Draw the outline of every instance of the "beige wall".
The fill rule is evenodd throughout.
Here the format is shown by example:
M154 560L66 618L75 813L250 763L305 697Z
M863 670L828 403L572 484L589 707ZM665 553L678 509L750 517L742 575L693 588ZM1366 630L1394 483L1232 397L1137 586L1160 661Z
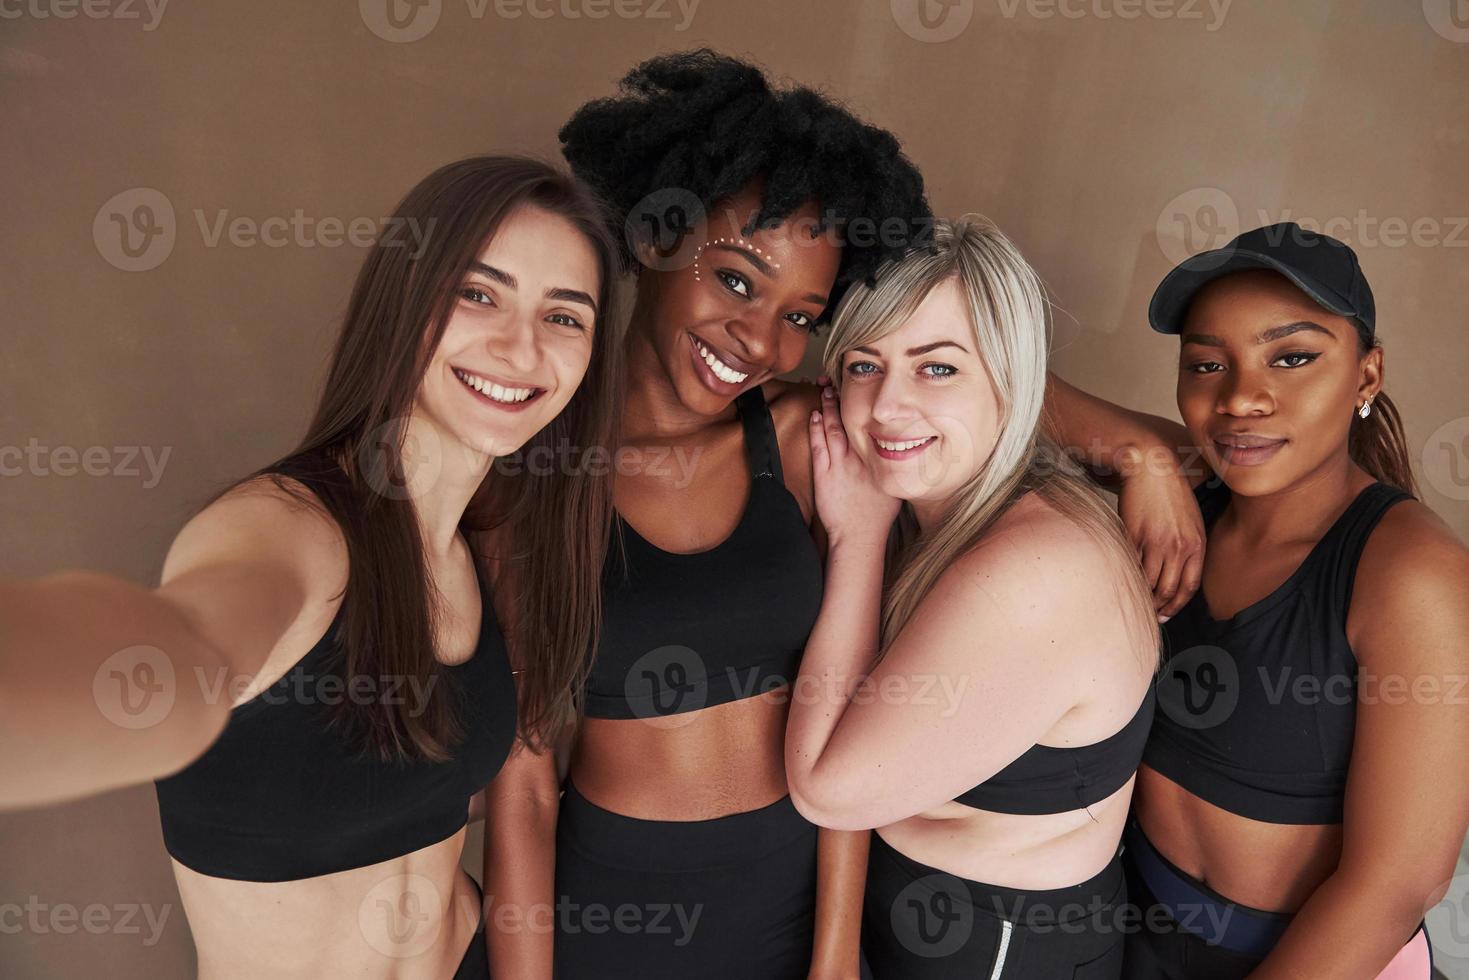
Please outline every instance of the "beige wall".
M97 476L27 471L0 479L0 575L32 575L81 564L145 579L155 576L173 528L210 490L289 447L301 431L361 250L322 241L315 222L378 217L435 165L481 150L556 154L555 130L571 111L644 56L705 43L759 59L777 73L825 88L903 138L941 213L984 211L1017 240L1052 286L1059 306L1056 365L1066 378L1110 398L1171 415L1174 343L1147 330L1143 314L1152 287L1184 248L1219 244L1236 229L1288 216L1338 222L1333 232L1355 244L1376 289L1391 392L1405 411L1428 502L1469 538L1469 410L1464 297L1469 271L1469 35L1448 18L1449 0L1237 0L1221 9L1196 0L960 0L946 42L925 41L911 1L699 2L686 24L689 0L625 0L602 20L564 14L597 10L597 0L527 0L553 17L530 17L522 0L442 0L436 25L418 40L386 40L381 0L168 3L159 18L142 2L91 0L96 18L62 0L0 0L0 173L9 181L0 228L0 447L92 448ZM109 907L110 931L62 933L41 912L41 929L0 916L0 975L177 979L190 974L193 952L160 841L151 787L41 812L0 817L0 907ZM121 251L111 214L134 215L142 188L157 190L174 212L172 252L145 272ZM210 242L218 219L292 217L298 209L312 224L304 246ZM154 942L142 908L168 918ZM128 907L138 933L118 928Z

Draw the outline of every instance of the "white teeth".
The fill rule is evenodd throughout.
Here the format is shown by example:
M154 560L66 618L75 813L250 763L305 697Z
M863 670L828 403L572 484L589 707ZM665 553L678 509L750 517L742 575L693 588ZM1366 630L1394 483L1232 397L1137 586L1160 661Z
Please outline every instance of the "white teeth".
M524 401L533 395L537 389L533 388L508 388L460 370L456 369L454 373L466 385L488 396L493 400L506 403L516 403Z
M920 446L930 441L935 437L931 436L920 439L894 442L879 439L875 439L879 447L888 451L905 451Z
M696 341L696 346L705 362L719 379L727 383L736 384L740 383L747 379L749 375L734 370L721 361L706 347Z

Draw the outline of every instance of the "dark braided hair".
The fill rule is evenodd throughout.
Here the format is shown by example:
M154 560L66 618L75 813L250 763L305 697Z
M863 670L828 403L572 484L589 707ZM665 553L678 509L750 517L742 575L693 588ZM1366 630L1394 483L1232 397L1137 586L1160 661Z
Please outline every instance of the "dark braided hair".
M762 186L762 204L744 232L777 224L808 201L816 201L821 217L818 231L835 230L844 248L827 312L833 309L848 285L856 281L872 282L881 263L931 243L932 213L924 195L922 178L891 133L860 121L845 108L804 86L776 92L757 66L707 49L656 56L633 69L620 81L621 94L583 104L559 133L563 153L575 173L610 202L619 222L626 226L635 208L655 193L670 188L695 197L706 211L758 180ZM620 234L627 262L635 261L628 236Z

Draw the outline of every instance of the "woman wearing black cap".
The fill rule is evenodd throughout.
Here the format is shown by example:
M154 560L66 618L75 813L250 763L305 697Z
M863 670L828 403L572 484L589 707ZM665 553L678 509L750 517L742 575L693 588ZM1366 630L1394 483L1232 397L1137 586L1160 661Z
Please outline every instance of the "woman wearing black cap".
M821 601L823 532L814 523L808 417L820 400L817 388L778 380L799 365L811 335L847 287L926 239L930 213L919 174L891 136L809 88L774 89L756 66L707 51L662 55L629 72L619 95L583 105L559 134L572 168L615 204L639 267L615 485L616 532L604 582L602 637L582 700L563 797L549 753L517 752L488 799L487 890L493 897L488 923L495 975L543 977L569 979L854 976L867 834L819 832L796 811L789 795L782 750L791 686ZM1126 490L1132 534L1153 565L1165 610L1203 538L1185 481L1144 474ZM1057 383L1052 401L1066 445L1095 445L1098 463L1156 439L1107 406Z
M1248 232L1222 249L1189 258L1162 281L1149 310L1154 330L1181 335L1177 396L1188 439L1212 473L1195 489L1210 532L1200 589L1166 625L1157 717L1139 777L1133 821L1125 837L1130 896L1146 913L1129 937L1127 976L1141 978L1429 977L1432 963L1421 918L1445 893L1469 819L1469 772L1461 765L1469 718L1452 678L1465 675L1464 635L1469 634L1469 550L1417 499L1399 417L1382 389L1384 372L1371 292L1351 250L1340 242L1284 223Z

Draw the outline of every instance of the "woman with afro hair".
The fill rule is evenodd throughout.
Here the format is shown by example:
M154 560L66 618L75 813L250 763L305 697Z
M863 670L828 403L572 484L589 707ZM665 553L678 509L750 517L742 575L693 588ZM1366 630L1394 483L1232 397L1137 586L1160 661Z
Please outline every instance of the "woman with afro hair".
M604 579L600 640L565 741L570 767L564 782L549 746L518 746L487 798L486 883L493 975L550 978L563 979L856 977L868 833L821 831L796 812L782 764L786 718L803 649L821 603L825 535L814 515L808 420L822 397L817 386L779 380L800 365L810 340L851 283L872 280L883 263L928 245L932 220L921 177L894 137L808 87L778 89L754 65L704 50L655 57L625 75L618 95L582 105L559 134L573 172L611 202L636 279L614 474L615 517ZM1122 481L1123 516L1148 568L1160 614L1168 614L1191 594L1203 532L1186 479L1139 469ZM1089 446L1085 462L1114 471L1161 442L1139 419L1052 379L1047 402L1061 444Z

